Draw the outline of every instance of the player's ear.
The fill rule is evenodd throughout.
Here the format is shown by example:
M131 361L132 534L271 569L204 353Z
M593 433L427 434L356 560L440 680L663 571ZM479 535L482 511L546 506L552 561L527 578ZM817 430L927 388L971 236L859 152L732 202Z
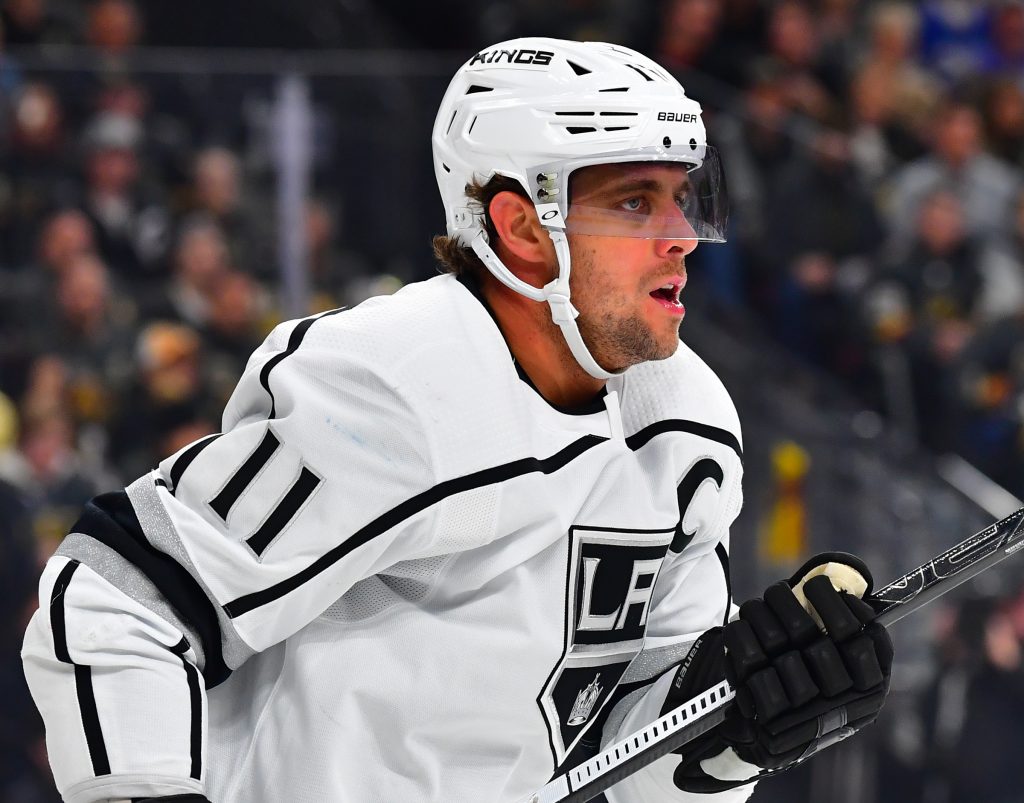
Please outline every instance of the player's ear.
M530 200L514 192L504 191L497 194L490 203L489 215L504 248L514 256L526 262L550 265L555 258L554 245L538 219L535 206Z

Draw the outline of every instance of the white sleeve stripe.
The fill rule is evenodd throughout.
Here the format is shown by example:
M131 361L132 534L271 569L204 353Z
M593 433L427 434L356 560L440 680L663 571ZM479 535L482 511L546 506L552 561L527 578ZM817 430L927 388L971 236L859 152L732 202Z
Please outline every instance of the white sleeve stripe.
M188 641L183 637L179 643L169 649L180 657L188 682L191 709L190 738L190 755L191 759L190 776L196 780L201 780L202 768L202 742L203 734L202 711L202 696L198 671L194 665L187 660L186 655L190 648Z
M92 681L91 667L74 663L70 657L67 640L64 603L65 595L75 572L81 564L73 560L67 563L61 571L53 587L50 603L51 630L53 634L55 656L62 662L73 666L78 703L87 745L94 773L98 776L109 775L111 771L98 713Z

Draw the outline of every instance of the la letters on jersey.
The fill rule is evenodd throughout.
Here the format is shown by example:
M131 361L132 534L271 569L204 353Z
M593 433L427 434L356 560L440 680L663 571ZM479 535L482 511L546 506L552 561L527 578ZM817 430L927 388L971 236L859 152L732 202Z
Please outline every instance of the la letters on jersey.
M527 49L523 49L482 51L478 53L470 60L469 67L478 64L499 64L503 62L511 64L531 64L539 66L549 65L555 53L550 51Z
M651 530L604 529L589 527L575 527L570 530L566 598L566 644L562 657L549 678L538 700L548 728L556 764L560 764L597 715L615 688L629 664L642 648L656 580L677 529Z

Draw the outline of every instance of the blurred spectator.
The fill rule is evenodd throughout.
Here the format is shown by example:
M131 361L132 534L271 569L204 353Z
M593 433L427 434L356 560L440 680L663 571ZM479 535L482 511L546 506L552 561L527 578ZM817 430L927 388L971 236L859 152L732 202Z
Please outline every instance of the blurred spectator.
M959 444L959 452L995 481L1019 496L1024 496L1024 330L1024 200L1019 197L1016 207L1016 224L1013 236L987 245L982 258L986 287L980 303L984 325L965 351L957 379L961 390L967 415Z
M97 471L85 463L76 448L76 432L73 420L59 399L48 398L36 393L32 402L23 405L18 449L0 454L0 478L16 486L26 503L41 561L45 559L55 548L77 518L84 503L98 493L110 489L112 478Z
M38 250L40 266L53 277L59 276L70 263L77 257L94 251L96 247L95 230L93 223L84 213L76 209L68 209L56 212L46 221L38 241Z
M717 0L671 0L665 4L658 33L658 41L652 55L658 63L675 73L683 70L706 74L727 79L738 65L728 63L721 57L725 54L717 46L717 36L723 13L722 3Z
M725 81L737 87L745 87L751 76L748 72L749 66L762 57L764 45L764 32L766 28L767 6L759 0L721 0L712 4L722 10L714 10L716 36L712 51L704 63L710 74L720 81ZM658 53L653 46L650 52ZM708 98L715 97L713 92Z
M1019 0L998 0L992 13L990 38L991 44L987 66L990 71L1006 74L1019 74L1024 67L1024 4Z
M90 123L85 133L86 163L86 181L85 210L96 224L100 251L114 272L131 289L150 294L154 282L162 278L169 226L167 211L159 199L151 197L140 184L140 168L138 150L141 144L142 130L139 121L123 114L105 112L96 116Z
M272 257L272 227L267 225L266 218L255 211L251 201L247 202L243 191L241 165L238 156L227 148L211 147L197 152L194 162L192 214L217 224L225 239L233 265L260 276L275 275L275 262Z
M982 108L985 127L985 137L989 150L997 157L1018 166L1024 163L1024 90L1016 80L1009 78L1002 78L992 81L986 89Z
M968 230L971 235L986 236L1008 231L1010 223L1009 209L1021 186L1021 174L1016 168L997 159L983 150L981 120L973 106L951 101L939 114L935 122L935 136L931 153L907 165L893 177L885 209L893 229L893 245L897 248L906 244L916 220L924 197L940 184L952 188L963 205Z
M261 328L268 303L254 279L238 271L229 271L218 276L213 286L209 316L201 332L204 355L204 369L217 405L223 407L238 381L249 357L267 333Z
M148 305L145 309L147 317L179 320L197 328L205 326L209 318L216 283L231 267L226 240L219 226L208 219L195 218L180 231L173 255L173 275L162 296L155 304Z
M912 4L899 2L883 2L872 7L868 18L869 34L867 48L863 51L859 73L871 75L871 81L886 84L891 90L895 123L917 142L916 146L906 152L900 151L900 158L909 159L921 154L931 129L941 88L935 76L927 72L918 62L918 46L921 20L919 11Z
M991 41L990 37L991 15L990 3L973 0L924 0L921 7L922 17L921 47L925 63L951 82L981 71L991 60Z
M771 7L769 12L767 38L767 52L780 72L781 86L789 108L820 122L834 120L837 116L838 102L843 92L843 66L834 59L840 54L823 52L818 19L803 0L783 0Z
M1000 319L981 329L965 350L957 381L963 397L964 415L958 445L958 453L997 483L1019 497L1024 495L1024 391L1024 314L1019 313L1012 317Z
M10 207L5 211L0 199L0 249L9 268L23 266L30 257L38 220L52 207L72 200L75 191L73 163L70 158L63 106L54 88L42 82L32 81L22 85L12 97L12 115L8 147L0 153L0 170L10 188Z
M1024 670L1021 641L1004 602L990 597L966 600L959 609L956 629L943 644L943 664L924 702L923 713L930 738L931 755L923 786L922 803L957 803L967 800L979 803L1018 803L1024 783L1024 765L1020 760L1024 739L1020 724L1024 711Z
M744 114L740 117L722 117L715 120L715 141L722 150L724 162L729 165L731 248L737 255L735 271L743 271L740 278L731 277L720 269L715 277L717 286L728 288L741 287L740 292L726 290L726 296L742 296L755 312L770 320L775 318L779 278L771 251L763 246L769 236L768 219L775 204L774 190L806 155L801 145L811 134L788 107L779 71L769 62L760 62L752 76L752 82L744 97ZM698 259L707 259L706 251Z
M853 77L850 88L852 119L850 140L851 158L862 181L871 188L877 188L905 161L923 154L925 146L901 120L897 112L895 88L884 71L868 67L861 70Z
M5 0L0 11L0 20L4 34L4 43L13 46L34 46L58 44L71 44L74 40L77 26L73 14L73 9L59 2L54 8L48 0Z
M0 710L0 800L22 803L57 803L59 797L53 788L44 764L36 760L42 757L42 724L28 693L19 659L20 647L28 617L36 607L35 581L41 568L33 540L30 516L19 491L7 482L0 480L0 692L5 703Z
M54 317L46 312L52 310L59 278L69 264L79 257L93 252L95 244L92 222L79 210L62 210L55 213L43 223L36 248L36 258L21 270L7 274L0 283L0 380L4 381L4 389L17 397L23 393L30 363L52 340L48 329Z
M337 234L341 217L340 204L330 205L322 199L311 199L306 203L305 218L308 256L313 294L311 313L335 308L344 304L351 304L352 295L350 289L354 283L363 281L374 274L371 264L361 253L340 246Z
M143 27L139 12L133 0L93 0L88 10L86 26L86 41L106 57L119 57L136 47L141 39Z
M1013 224L1011 230L1002 236L985 240L979 265L983 278L983 290L976 307L976 317L983 322L996 321L1005 316L1013 315L1024 309L1024 191L1017 196L1013 209Z
M43 310L37 310L49 340L43 347L46 352L61 357L67 373L69 404L77 421L103 422L107 419L131 372L131 352L134 333L135 309L133 304L114 293L106 267L96 255L86 254L75 257L59 277L52 313L48 320Z
M769 272L778 277L777 303L773 328L787 346L816 364L828 368L841 377L859 384L865 360L857 301L859 292L868 280L868 266L882 239L882 229L871 199L851 165L849 141L840 132L823 132L815 138L810 161L796 160L791 169L780 178L767 219L767 231L776 245L766 257Z
M196 439L217 430L220 417L221 403L212 396L202 369L202 345L200 337L191 327L179 323L154 322L141 329L136 342L137 372L123 399L117 419L110 426L110 459L126 477L137 477L150 470L160 461Z
M955 375L955 367L974 330L973 311L983 289L978 243L967 231L962 202L955 190L939 186L926 196L919 211L916 231L905 255L891 264L871 292L874 296L894 290L900 301L873 322L879 337L905 337L917 432L923 443L937 451L953 450L958 442L962 413ZM908 323L900 324L891 319L903 316Z

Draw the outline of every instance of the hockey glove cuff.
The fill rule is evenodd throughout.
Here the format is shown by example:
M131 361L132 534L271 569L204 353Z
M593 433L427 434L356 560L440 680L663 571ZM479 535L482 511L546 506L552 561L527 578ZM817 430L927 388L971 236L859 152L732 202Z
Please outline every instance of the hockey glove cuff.
M726 677L737 691L736 701L721 726L680 749L683 759L675 774L676 786L689 792L713 793L744 784L769 772L785 769L864 727L875 719L888 692L893 652L888 632L875 619L874 609L860 598L871 591L871 575L860 559L840 553L827 553L810 560L789 581L773 584L762 597L742 604L739 618L700 637L680 666L664 706L666 712Z

